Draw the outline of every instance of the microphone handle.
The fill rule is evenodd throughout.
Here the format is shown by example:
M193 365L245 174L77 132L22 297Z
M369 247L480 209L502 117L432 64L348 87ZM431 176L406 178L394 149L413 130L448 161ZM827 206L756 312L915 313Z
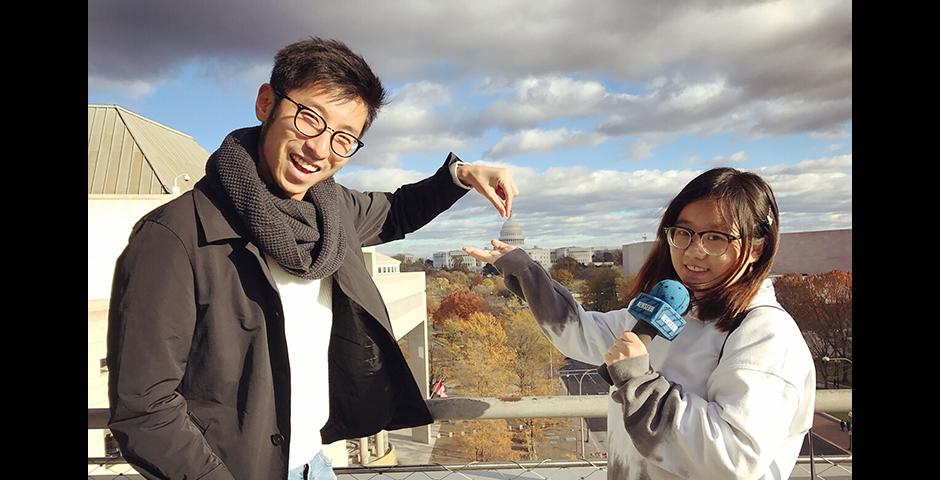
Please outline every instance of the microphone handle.
M637 323L631 331L636 334L640 340L644 345L648 345L658 334L656 328L644 321L638 319ZM600 365L597 370L599 375L610 385L615 385L609 373L606 362Z

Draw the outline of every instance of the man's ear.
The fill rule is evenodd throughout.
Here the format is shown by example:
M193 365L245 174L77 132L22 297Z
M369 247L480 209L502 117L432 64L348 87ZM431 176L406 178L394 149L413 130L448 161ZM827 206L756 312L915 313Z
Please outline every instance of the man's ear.
M263 123L263 122L267 121L275 105L276 97L272 87L269 83L265 83L260 86L257 96L255 109L256 111L256 118Z

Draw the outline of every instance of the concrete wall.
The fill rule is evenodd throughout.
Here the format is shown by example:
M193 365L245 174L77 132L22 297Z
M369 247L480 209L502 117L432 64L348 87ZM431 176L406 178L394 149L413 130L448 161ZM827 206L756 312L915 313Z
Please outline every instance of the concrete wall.
M88 195L88 300L109 298L115 261L126 246L132 227L142 216L176 197L175 195Z

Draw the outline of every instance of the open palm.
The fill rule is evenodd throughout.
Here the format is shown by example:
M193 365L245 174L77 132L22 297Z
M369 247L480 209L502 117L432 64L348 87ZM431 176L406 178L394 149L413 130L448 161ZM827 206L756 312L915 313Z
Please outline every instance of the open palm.
M475 258L481 261L492 264L503 255L516 248L518 248L495 239L490 242L493 246L493 250L484 250L473 247L463 247L463 251Z

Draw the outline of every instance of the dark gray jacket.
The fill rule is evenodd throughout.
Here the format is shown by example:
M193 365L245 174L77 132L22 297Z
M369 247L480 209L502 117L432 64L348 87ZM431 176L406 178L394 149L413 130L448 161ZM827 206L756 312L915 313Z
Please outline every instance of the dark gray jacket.
M207 179L202 179L193 190L145 215L134 227L128 246L117 261L110 301L108 347L110 426L124 456L145 478L269 480L286 478L290 438L290 375L281 301L262 252L251 242L229 203ZM336 185L348 249L342 266L333 276L333 324L329 349L330 418L320 432L324 443L433 422L428 409L395 341L385 305L363 262L360 247L388 242L420 228L468 192L454 184L447 166L458 158L452 153L433 176L390 193L362 193Z

